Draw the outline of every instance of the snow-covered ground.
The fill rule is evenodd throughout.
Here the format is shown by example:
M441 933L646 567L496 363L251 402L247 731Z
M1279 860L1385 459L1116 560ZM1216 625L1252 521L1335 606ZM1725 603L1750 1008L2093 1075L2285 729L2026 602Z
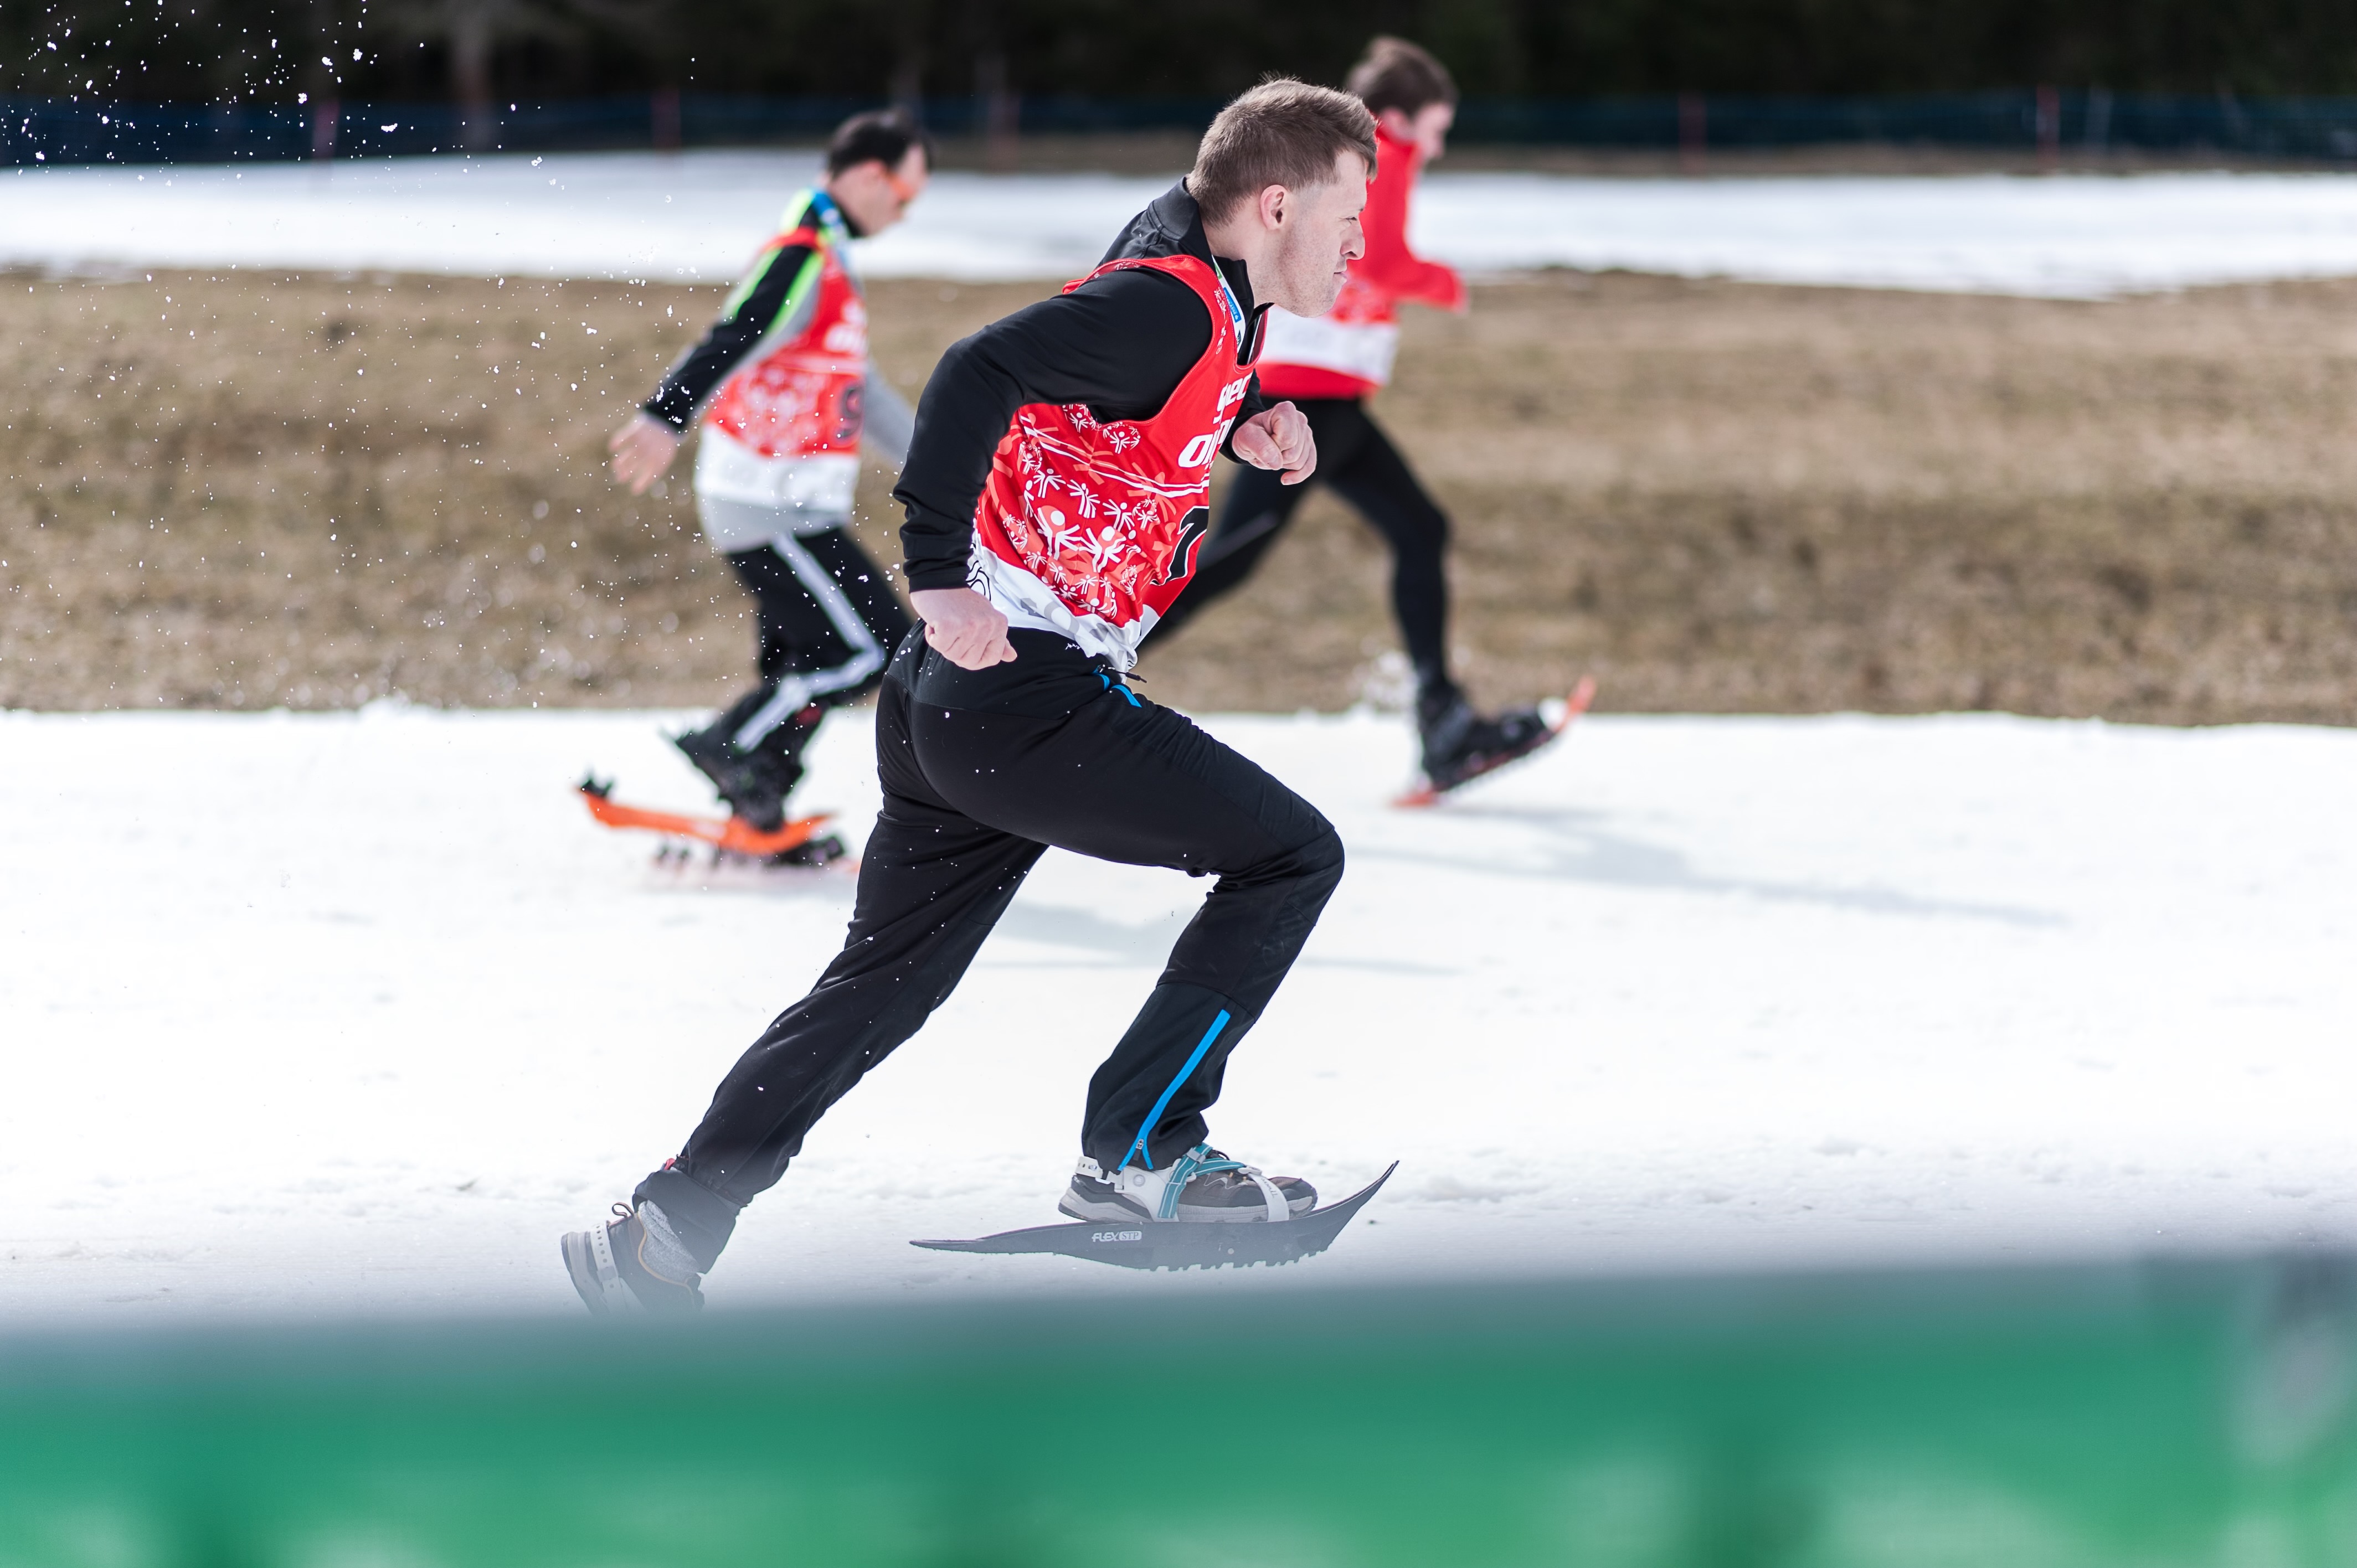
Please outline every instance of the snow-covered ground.
M2357 177L2340 175L2170 174L2138 177L1621 180L1447 172L1444 166L1419 191L1414 239L1427 253L1483 273L1561 265L1765 280L2083 297L2208 283L2357 274ZM791 189L812 177L815 160L798 153L704 152L415 159L312 166L16 168L0 177L0 264L59 268L231 265L708 281L734 278ZM872 274L971 279L1062 279L1088 270L1125 220L1169 183L1167 178L944 174L904 225L863 248Z
M749 1212L710 1289L716 1305L879 1293L1243 1288L1479 1273L1945 1260L2357 1240L2357 734L2275 727L2165 731L2002 718L1591 718L1551 755L1433 813L1385 808L1410 759L1397 720L1359 715L1212 721L1327 810L1349 843L1351 867L1303 963L1232 1065L1216 1135L1225 1147L1343 1193L1398 1158L1395 1184L1328 1256L1299 1268L1153 1281L1066 1259L944 1257L905 1243L1051 1220L1090 1069L1152 979L1200 884L1051 854L944 1011L824 1121L785 1183ZM656 734L663 714L451 714L380 707L354 715L0 715L0 1317L124 1321L199 1311L571 1309L554 1237L595 1219L683 1137L726 1066L836 947L853 892L845 875L656 868L648 838L597 829L567 790L586 767L619 774L626 797L694 807L702 792ZM848 714L823 735L807 800L841 805L856 840L875 800L864 718Z

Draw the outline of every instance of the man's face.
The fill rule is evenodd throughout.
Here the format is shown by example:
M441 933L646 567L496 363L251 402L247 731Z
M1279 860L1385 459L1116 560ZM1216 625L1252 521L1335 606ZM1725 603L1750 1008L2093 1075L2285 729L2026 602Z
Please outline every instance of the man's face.
M1265 292L1267 300L1299 317L1322 317L1333 306L1347 275L1347 263L1363 255L1365 248L1360 216L1365 204L1370 170L1357 152L1339 154L1333 177L1322 184L1286 193L1276 248L1274 285Z
M1453 125L1456 106L1445 102L1428 103L1408 121L1409 134L1405 138L1417 146L1427 162L1438 159L1445 152L1447 135Z
M862 234L874 236L895 225L923 189L930 176L923 146L911 145L895 168L877 160L847 167L829 181L829 189Z

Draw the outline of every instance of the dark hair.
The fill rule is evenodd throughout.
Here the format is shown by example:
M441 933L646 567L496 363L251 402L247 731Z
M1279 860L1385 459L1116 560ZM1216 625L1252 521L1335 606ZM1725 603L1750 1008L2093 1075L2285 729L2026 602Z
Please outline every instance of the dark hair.
M1331 182L1337 158L1345 152L1359 154L1372 177L1377 158L1372 115L1363 103L1348 94L1291 79L1275 78L1245 91L1223 108L1204 134L1188 185L1206 221L1217 221L1271 185L1299 190Z
M1457 103L1458 91L1448 70L1430 52L1405 39L1380 35L1370 41L1365 52L1346 81L1347 90L1362 101L1372 114L1394 108L1411 117L1434 102Z
M834 133L827 146L826 173L831 177L855 166L871 161L881 162L888 170L896 169L912 146L923 147L929 166L935 156L932 141L904 108L894 108L859 113L844 121Z

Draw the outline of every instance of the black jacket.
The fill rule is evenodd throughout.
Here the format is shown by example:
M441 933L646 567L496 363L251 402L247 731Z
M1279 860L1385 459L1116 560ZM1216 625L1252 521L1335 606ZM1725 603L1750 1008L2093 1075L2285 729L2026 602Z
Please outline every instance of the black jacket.
M758 257L753 270L737 285L706 334L673 366L641 410L683 435L691 428L697 412L726 379L770 336L798 330L807 320L814 292L789 315L794 288L813 252L808 245L782 245ZM852 239L863 238L862 230L821 190L808 192L786 210L788 229L823 222L823 211L833 211ZM888 385L884 395L897 397Z
M893 493L906 510L901 534L908 586L912 590L965 585L971 552L972 521L998 444L1018 409L1030 403L1084 403L1101 422L1146 418L1157 413L1211 344L1214 325L1201 302L1184 283L1156 271L1125 269L1014 313L954 345L944 354L921 395L909 456ZM1218 267L1247 316L1240 365L1254 358L1267 306L1254 306L1244 263L1212 257L1197 204L1181 181L1135 218L1103 259L1190 254ZM1238 423L1266 407L1255 382L1248 390Z

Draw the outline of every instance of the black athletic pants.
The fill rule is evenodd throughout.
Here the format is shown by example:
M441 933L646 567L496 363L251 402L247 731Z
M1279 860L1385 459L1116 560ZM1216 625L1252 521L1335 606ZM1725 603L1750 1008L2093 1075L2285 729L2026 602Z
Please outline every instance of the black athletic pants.
M757 603L759 684L743 695L715 723L740 750L752 751L771 736L806 738L807 732L790 724L794 715L813 704L834 706L855 701L876 685L892 651L912 625L883 572L843 527L796 535L783 532L769 544L726 553L725 557Z
M1447 679L1446 626L1448 608L1445 555L1449 523L1359 399L1294 400L1311 425L1319 459L1313 479L1297 486L1283 486L1277 472L1240 465L1211 533L1200 549L1196 572L1182 596L1160 618L1151 638L1159 639L1243 583L1290 521L1312 483L1326 483L1353 507L1383 535L1394 553L1392 603L1406 651L1421 684Z
M955 986L1030 868L1049 845L1118 863L1170 867L1217 878L1147 1000L1088 1085L1081 1149L1110 1170L1133 1158L1159 1168L1209 1136L1203 1112L1219 1097L1225 1060L1283 980L1342 874L1342 845L1323 816L1283 784L1177 714L1136 696L1060 636L1025 629L1011 634L1018 659L983 671L964 671L928 648L920 628L899 646L878 698L876 731L884 803L864 853L855 910L844 948L806 997L779 1016L731 1069L680 1156L640 1184L636 1196L657 1202L705 1269L716 1259L743 1205L777 1181L822 1113L924 1023ZM1039 1028L1085 1027L1043 990L1035 1020Z

